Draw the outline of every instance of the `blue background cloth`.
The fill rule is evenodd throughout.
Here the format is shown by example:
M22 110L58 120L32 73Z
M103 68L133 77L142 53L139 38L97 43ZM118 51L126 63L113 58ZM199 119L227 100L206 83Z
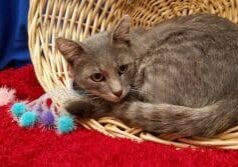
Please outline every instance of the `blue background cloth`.
M30 63L30 59L29 54L27 40L28 40L27 35L27 17L29 5L29 0L0 0L0 69L3 69L4 67L11 66L17 67Z

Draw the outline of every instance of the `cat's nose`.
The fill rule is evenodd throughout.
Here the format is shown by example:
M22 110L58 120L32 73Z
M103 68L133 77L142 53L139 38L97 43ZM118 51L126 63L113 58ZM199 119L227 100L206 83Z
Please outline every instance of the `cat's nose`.
M115 96L120 97L121 96L123 91L121 89L120 91L114 92L113 93Z

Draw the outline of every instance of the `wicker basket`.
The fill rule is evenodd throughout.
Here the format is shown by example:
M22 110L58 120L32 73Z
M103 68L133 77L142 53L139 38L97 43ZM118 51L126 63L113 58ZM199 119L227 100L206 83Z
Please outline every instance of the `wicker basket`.
M82 40L88 36L98 32L110 29L122 15L129 14L133 19L133 25L138 26L149 27L163 20L177 16L184 15L188 15L193 13L204 12L216 14L220 16L225 17L236 23L238 22L238 0L30 0L29 25L28 24L29 37L29 46L33 65L38 79L43 88L48 91L60 86L67 86L69 79L66 62L55 47L55 38L59 36L73 39L74 40ZM79 121L84 127L96 130L113 137L120 137L132 139L138 141L150 141L182 147L210 146L227 149L238 149L238 127L235 127L211 139L197 137L189 138L182 138L174 140L172 135L163 135L157 136L144 132L140 129L132 128L113 118L102 118L98 120L89 120Z

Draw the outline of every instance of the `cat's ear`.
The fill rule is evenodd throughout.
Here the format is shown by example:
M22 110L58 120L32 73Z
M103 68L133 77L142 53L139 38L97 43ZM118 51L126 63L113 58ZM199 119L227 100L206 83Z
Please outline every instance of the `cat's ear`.
M124 44L129 44L130 42L130 31L131 19L129 15L124 15L126 16L123 16L121 20L119 22L114 28L112 31L112 41L113 43Z
M80 57L84 52L84 50L82 46L80 44L70 40L63 38L57 38L56 41L56 45L57 47L64 57L69 64L72 65L76 59Z

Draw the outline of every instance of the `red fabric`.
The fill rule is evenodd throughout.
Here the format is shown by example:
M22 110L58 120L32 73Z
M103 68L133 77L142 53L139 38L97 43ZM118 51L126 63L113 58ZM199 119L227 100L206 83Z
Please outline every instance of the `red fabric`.
M12 119L7 110L9 106L0 107L0 166L8 167L27 166L52 166L62 166L66 167L71 166L90 166L94 167L101 166L137 166L135 167L144 166L192 166L190 167L199 166L207 166L211 167L222 166L238 166L238 151L231 151L211 149L199 149L195 150L189 149L183 149L177 150L172 146L167 146L150 142L146 142L138 144L129 140L119 139L113 139L97 132L84 129L79 127L77 130L70 134L60 136L55 133L55 131L42 131L42 129L36 127L31 129L24 129L18 126ZM43 92L36 80L31 66L27 66L17 70L9 69L0 73L0 85L6 85L16 89L18 98L23 99L27 98L32 99L37 97L43 93Z

